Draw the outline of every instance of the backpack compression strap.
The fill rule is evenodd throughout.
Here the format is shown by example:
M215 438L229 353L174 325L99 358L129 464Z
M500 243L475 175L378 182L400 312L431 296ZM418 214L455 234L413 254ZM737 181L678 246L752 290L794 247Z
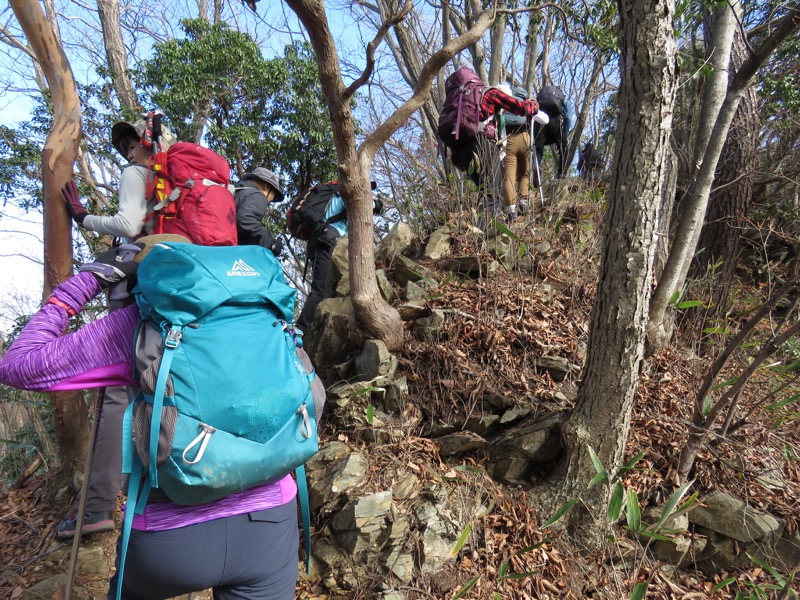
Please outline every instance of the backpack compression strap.
M309 496L304 465L300 465L295 469L295 473L303 527L306 555L305 560L306 574L310 576L311 541Z
M456 118L454 131L456 140L459 140L460 132L460 128L462 117L462 109L463 97L465 93L465 86L461 85L459 87L459 95L457 107L457 114Z
M167 380L174 355L174 350L179 346L182 336L182 328L174 328L169 330L163 344L164 350L155 388L154 394L149 443L149 460L148 471L150 486L158 489L157 458L161 419Z

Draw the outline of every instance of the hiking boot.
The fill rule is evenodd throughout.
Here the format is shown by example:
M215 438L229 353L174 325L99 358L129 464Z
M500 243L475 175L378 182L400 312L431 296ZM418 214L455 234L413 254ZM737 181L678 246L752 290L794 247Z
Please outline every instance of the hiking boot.
M112 511L103 511L105 512L85 513L81 531L81 536L102 532L115 530L115 524ZM77 524L77 510L71 514L59 524L56 533L56 537L60 539L70 539L74 537Z
M515 223L517 216L517 205L510 205L507 209L507 223Z
M518 202L518 208L519 214L523 216L527 214L529 210L528 197L521 197Z

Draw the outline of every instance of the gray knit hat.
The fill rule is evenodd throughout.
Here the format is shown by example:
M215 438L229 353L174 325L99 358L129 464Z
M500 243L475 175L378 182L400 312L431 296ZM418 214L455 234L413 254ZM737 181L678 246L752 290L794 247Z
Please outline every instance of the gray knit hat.
M263 167L258 167L252 172L245 173L242 178L243 180L256 179L260 180L270 185L276 192L275 202L279 202L283 201L284 195L281 189L279 179L275 173Z

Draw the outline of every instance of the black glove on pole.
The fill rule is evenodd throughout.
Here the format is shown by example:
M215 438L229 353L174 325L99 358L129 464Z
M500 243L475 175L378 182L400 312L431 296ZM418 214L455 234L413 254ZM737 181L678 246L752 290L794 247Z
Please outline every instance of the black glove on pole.
M88 271L94 275L103 289L107 288L111 285L117 283L134 274L138 268L138 264L134 259L135 255L146 246L141 243L135 244L124 244L106 251L98 255L93 262L83 264L80 268L80 272Z

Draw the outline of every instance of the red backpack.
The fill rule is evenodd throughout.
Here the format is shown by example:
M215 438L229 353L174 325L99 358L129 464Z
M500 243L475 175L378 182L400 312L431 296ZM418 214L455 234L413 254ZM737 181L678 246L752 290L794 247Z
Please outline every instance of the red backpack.
M481 131L480 114L480 104L486 87L484 83L473 70L467 67L463 67L458 69L445 80L445 100L438 124L438 134L447 147L454 148L475 137Z
M232 246L237 244L236 209L234 197L229 188L230 170L226 160L208 148L193 143L179 142L171 146L167 151L155 154L150 161L147 183L147 197L155 201L156 205L146 217L145 222L154 221L150 234L179 234L188 238L195 244L206 246Z

